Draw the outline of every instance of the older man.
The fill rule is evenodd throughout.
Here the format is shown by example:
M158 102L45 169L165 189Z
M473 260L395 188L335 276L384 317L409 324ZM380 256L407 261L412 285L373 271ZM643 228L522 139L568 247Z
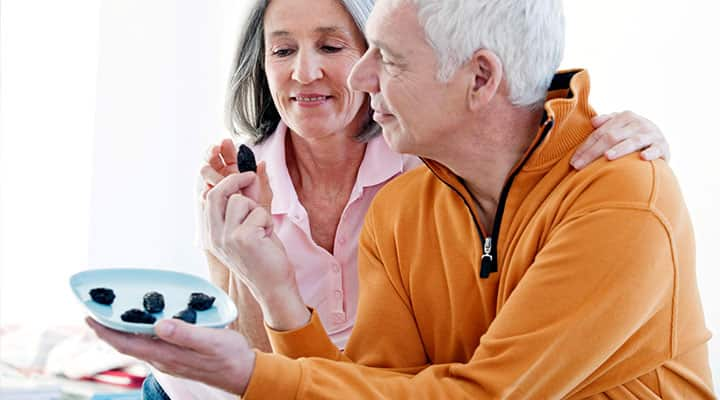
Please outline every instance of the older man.
M274 349L282 355L253 352L235 332L193 328L174 320L157 324L158 341L114 333L94 324L99 335L122 351L145 358L164 371L203 381L249 398L549 399L562 398L714 398L705 345L711 336L705 327L695 280L692 227L676 182L664 161L647 163L632 155L612 164L601 160L578 172L569 165L572 152L592 130L588 72L579 70L555 74L563 52L563 18L559 0L453 2L445 0L379 0L367 25L370 47L351 75L351 85L371 94L375 120L382 124L384 136L395 151L420 155L427 165L388 184L377 196L367 216L360 246L361 295L356 325L345 352L338 351L328 339L315 312L304 307L289 275L285 254L271 232L271 218L251 200L226 201L255 178L247 174L228 177L212 191L214 199L222 199L215 214L221 243L230 243L243 262L245 278L262 307Z

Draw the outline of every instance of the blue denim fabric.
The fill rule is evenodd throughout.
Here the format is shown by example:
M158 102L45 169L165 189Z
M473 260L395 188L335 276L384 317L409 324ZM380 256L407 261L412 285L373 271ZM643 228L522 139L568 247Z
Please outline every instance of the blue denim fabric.
M142 387L142 400L171 400L151 373L149 374L144 381Z

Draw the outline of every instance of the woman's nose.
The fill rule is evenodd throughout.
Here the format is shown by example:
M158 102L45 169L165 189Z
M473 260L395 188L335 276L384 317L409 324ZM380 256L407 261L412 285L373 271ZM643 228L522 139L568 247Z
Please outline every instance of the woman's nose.
M292 79L302 84L307 84L320 79L324 76L322 61L320 56L308 51L299 51L296 56L292 75Z

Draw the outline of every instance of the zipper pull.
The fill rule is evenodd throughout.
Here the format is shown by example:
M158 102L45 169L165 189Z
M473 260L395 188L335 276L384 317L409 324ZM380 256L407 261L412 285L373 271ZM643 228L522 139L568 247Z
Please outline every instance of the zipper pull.
M488 278L491 272L493 272L493 256L491 255L492 251L492 237L487 237L484 243L483 254L481 258L481 265L480 278Z

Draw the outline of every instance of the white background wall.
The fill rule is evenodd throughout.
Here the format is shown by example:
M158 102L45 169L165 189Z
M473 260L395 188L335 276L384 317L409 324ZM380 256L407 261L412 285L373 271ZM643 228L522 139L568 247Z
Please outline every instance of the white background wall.
M243 6L243 0L194 1L190 0L65 0L0 0L0 324L78 324L83 316L66 286L70 274L90 267L139 266L176 269L205 275L202 259L193 245L194 178L205 147L224 134L222 119L223 90ZM720 272L714 246L720 235L720 169L714 163L720 142L716 119L720 82L716 40L720 36L714 2L691 0L684 2L640 0L608 0L601 2L566 0L568 25L565 67L586 67L591 71L593 103L600 112L630 109L650 118L661 127L671 142L673 167L680 181L695 224L698 252L698 278L709 326L716 333L720 332L720 296L716 289ZM720 345L713 339L710 350L716 382L720 379ZM27 296L28 291L45 293L52 301L15 300Z

